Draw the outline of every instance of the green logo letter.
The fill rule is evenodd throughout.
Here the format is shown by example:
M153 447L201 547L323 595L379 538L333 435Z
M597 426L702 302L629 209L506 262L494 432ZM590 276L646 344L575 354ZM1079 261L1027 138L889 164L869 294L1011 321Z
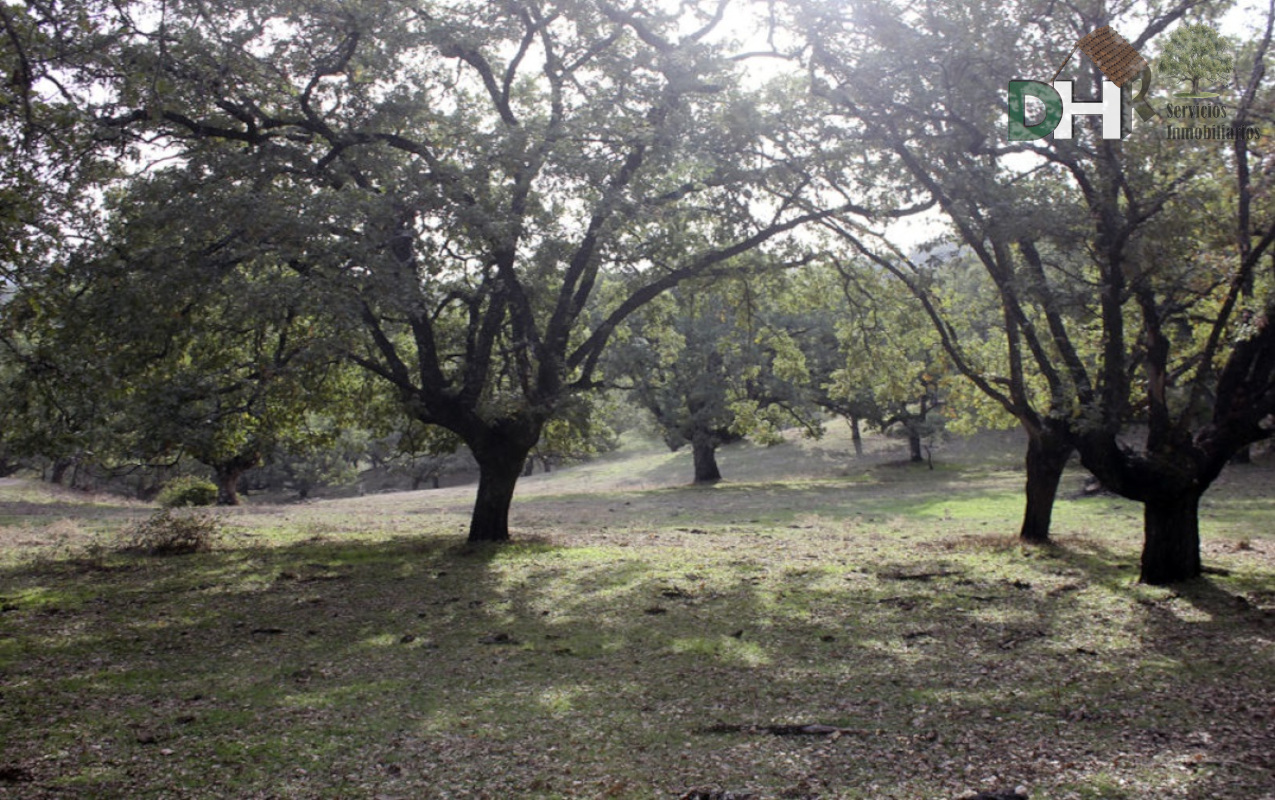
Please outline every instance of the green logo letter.
M1041 138L1048 135L1054 131L1061 119L1063 109L1062 98L1054 88L1042 82L1027 80L1015 80L1009 82L1008 103L1009 141L1027 141ZM1030 95L1042 101L1045 107L1045 113L1043 119L1035 125L1028 125L1026 121L1025 96Z

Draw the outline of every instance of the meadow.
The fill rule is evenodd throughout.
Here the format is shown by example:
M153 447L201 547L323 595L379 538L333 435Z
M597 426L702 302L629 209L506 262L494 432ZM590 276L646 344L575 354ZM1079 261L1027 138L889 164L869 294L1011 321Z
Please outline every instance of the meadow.
M918 798L955 798L1019 790L1034 800L1275 797L1275 461L1230 468L1205 498L1202 514L1206 578L1169 589L1136 583L1141 508L1111 495L1080 496L1084 471L1069 471L1059 496L1052 547L1024 547L1015 540L1023 475L1017 437L993 435L936 449L933 467L902 463L900 442L875 438L862 459L836 431L822 440L724 448L719 461L727 481L712 487L689 487L690 457L639 440L598 461L522 480L513 512L514 543L473 549L464 543L472 486L295 503L253 497L243 508L215 511L223 534L210 552L160 558L124 548L130 527L154 513L153 507L11 479L0 485L0 798Z

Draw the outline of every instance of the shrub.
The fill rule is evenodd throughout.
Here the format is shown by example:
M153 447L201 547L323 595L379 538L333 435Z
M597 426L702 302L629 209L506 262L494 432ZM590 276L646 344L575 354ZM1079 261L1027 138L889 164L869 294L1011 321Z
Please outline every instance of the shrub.
M178 513L166 508L133 527L127 549L155 556L176 555L209 551L221 534L220 522L216 517L206 513Z
M157 497L157 501L162 507L169 508L191 506L208 506L214 504L217 498L217 486L209 480L193 476L182 476L167 482Z

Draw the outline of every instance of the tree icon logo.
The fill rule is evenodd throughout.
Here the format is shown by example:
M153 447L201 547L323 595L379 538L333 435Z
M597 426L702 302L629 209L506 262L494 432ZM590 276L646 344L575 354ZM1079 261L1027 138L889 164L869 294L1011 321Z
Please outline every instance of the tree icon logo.
M1179 80L1190 82L1190 91L1177 93L1173 96L1183 98L1208 98L1217 97L1219 93L1200 90L1201 84L1212 85L1229 77L1233 68L1234 58L1226 41L1215 30L1204 24L1183 25L1171 34L1159 60L1159 74Z

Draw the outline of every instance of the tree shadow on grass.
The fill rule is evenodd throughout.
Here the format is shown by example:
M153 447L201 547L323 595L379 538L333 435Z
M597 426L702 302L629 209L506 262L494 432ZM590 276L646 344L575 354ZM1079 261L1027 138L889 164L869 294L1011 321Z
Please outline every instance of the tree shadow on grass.
M884 564L837 563L835 536L822 533L803 553L721 551L715 544L668 548L576 547L537 541L473 548L449 538L428 536L375 543L324 541L168 559L116 559L106 572L52 564L0 570L8 610L0 617L4 758L29 773L17 796L565 797L653 797L706 785L776 796L954 797L964 788L1093 786L1139 775L1138 758L1161 772L1179 770L1199 745L1207 758L1237 760L1251 753L1197 737L1213 730L1214 711L1177 703L1179 693L1209 689L1221 672L1183 673L1173 653L1205 651L1194 639L1205 632L1223 657L1253 636L1217 617L1194 629L1146 600L1110 552L1062 548L1023 562L1009 553L941 553ZM844 728L838 736L774 736L759 726L811 723ZM1223 788L1236 771L1199 763L1195 780L1201 791ZM1253 701L1255 674L1229 688ZM1228 601L1205 590L1198 603L1220 610Z
M1275 663L1270 645L1275 638L1275 610L1251 601L1250 595L1268 600L1275 585L1275 576L1233 578L1225 572L1166 587L1148 587L1136 583L1136 568L1125 556L1089 542L1082 550L1058 545L1052 549L1059 560L1079 568L1112 597L1119 599L1130 612L1125 624L1142 657L1132 667L1117 698L1123 706L1142 702L1147 710L1129 723L1125 735L1129 740L1160 744L1159 762L1182 773L1188 787L1182 796L1201 798L1244 796L1256 787L1275 785L1275 761L1270 754L1275 746L1272 709Z

